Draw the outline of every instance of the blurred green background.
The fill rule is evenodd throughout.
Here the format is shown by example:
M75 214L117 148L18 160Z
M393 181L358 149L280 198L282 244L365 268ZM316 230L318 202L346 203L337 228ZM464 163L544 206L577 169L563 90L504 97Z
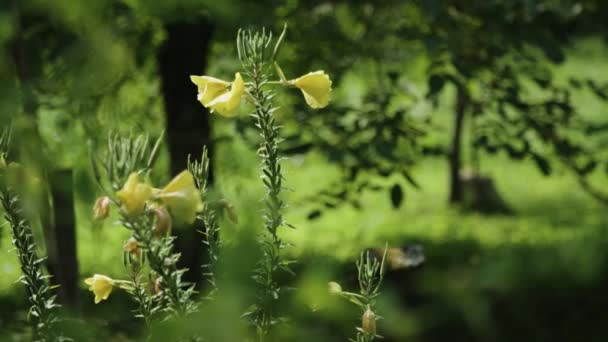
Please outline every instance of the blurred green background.
M418 267L389 271L380 302L378 331L388 341L605 341L608 335L604 314L608 305L608 206L608 49L607 2L600 0L490 0L359 1L53 0L4 0L0 5L0 124L14 127L13 157L37 170L49 185L53 223L42 214L33 221L41 254L55 248L62 252L49 256L49 269L59 269L60 298L70 316L78 340L141 340L141 323L131 316L131 299L117 291L108 301L95 305L82 280L96 272L123 279L122 244L129 236L113 215L103 223L93 222L91 208L100 193L93 180L89 156L103 151L108 133L166 135L152 178L162 185L186 166L187 155L199 156L203 145L211 147L214 196L228 199L238 211L239 224L222 219L224 293L191 320L157 328L155 339L170 338L172 330L203 330L210 341L243 341L240 315L248 304L251 286L248 273L257 250L250 240L262 229L261 213L263 190L259 177L258 136L250 116L227 119L207 112L196 100L196 89L187 76L204 74L228 80L240 69L234 42L238 28L267 28L279 33L284 23L288 24L287 38L278 60L289 79L317 70L325 70L333 80L332 104L318 111L307 108L295 90L279 92L277 117L283 128L288 210L285 217L298 228L282 234L293 246L288 253L297 260L297 276L284 280L297 288L282 307L291 320L280 332L282 341L343 341L354 335L361 313L327 296L326 282L334 280L353 290L356 285L355 259L365 248L423 246L426 261ZM0 232L0 339L15 341L28 340L26 291L17 281L21 271L5 225ZM198 281L203 247L196 231L178 232L178 243L190 281Z

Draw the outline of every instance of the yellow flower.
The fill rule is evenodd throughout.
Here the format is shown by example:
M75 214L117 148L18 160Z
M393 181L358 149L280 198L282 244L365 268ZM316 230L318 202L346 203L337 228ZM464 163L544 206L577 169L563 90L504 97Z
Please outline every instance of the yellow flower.
M117 192L117 196L121 202L126 213L130 216L134 216L142 213L145 207L145 202L150 199L153 193L152 187L147 184L139 182L139 178L137 172L131 173L122 189Z
M332 82L327 74L323 71L314 71L316 72L311 72L294 80L289 82L301 90L307 103L311 108L316 109L322 108L328 105L330 97Z
M95 274L94 276L85 280L85 283L90 286L89 290L93 292L95 296L95 304L98 304L101 300L105 300L108 298L112 291L114 283L114 280L104 275Z
M198 87L198 94L197 99L207 108L212 112L216 111L220 114L227 117L232 117L239 113L237 110L240 105L241 99L245 91L244 82L239 72L236 75L229 90L228 87L229 83L209 76L190 76L191 81Z
M203 209L203 204L192 175L189 171L185 170L178 175L163 189L157 194L157 198L167 207L177 225L182 224L192 224L196 218L196 213Z
M208 76L201 76L191 75L190 78L193 83L198 87L198 92L197 99L203 106L208 107L209 103L217 97L224 93L228 91L229 83L219 79Z

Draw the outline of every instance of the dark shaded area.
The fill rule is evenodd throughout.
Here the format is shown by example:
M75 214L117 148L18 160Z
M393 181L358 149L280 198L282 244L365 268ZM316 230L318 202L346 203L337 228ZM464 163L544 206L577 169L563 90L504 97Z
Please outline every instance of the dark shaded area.
M51 283L58 286L57 291L59 301L70 309L78 311L79 307L79 289L78 282L79 276L76 246L76 239L73 188L73 175L71 169L50 171L49 179L51 186L51 191L53 214L52 224L44 229L47 245L48 256L47 263L49 272L53 275Z
M207 146L212 152L211 128L208 111L196 100L196 88L189 80L189 76L194 74L199 75L203 74L207 66L207 61L213 29L213 25L206 19L199 17L196 21L171 23L166 25L167 39L161 47L158 56L158 60L167 124L167 137L170 156L171 174L175 175L185 169L188 156L195 159L200 159L203 145ZM175 230L178 237L176 244L181 256L179 266L188 269L184 277L187 282L200 283L200 270L202 263L203 246L200 235L197 231L204 227L193 227L188 230Z

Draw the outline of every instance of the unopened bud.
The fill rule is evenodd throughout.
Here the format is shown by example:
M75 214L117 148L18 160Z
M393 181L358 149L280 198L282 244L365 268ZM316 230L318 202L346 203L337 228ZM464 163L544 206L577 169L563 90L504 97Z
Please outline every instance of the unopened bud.
M108 217L110 210L111 199L107 196L102 196L97 199L93 208L93 216L94 220L103 220Z
M154 293L156 294L160 294L162 292L161 277L156 278L156 279L154 283Z
M155 217L154 232L157 236L163 236L171 232L172 224L172 220L170 215L166 208L162 206L153 208L153 213Z
M133 237L132 237L127 240L123 246L124 253L125 252L131 254L135 259L139 259L139 258L141 254L141 249L137 240Z
M329 294L336 295L342 293L342 288L340 284L336 282L332 281L328 283Z
M238 224L238 215L234 206L228 201L224 199L221 202L224 209L225 214L230 221L235 224Z
M362 317L362 330L366 333L375 335L376 333L376 319L375 315L368 305L368 307Z

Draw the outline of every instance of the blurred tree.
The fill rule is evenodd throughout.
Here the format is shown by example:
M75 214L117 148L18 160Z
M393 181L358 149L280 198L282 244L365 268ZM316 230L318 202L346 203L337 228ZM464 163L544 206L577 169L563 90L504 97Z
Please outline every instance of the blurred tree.
M531 159L545 175L550 173L550 166L556 159L579 176L583 185L589 185L586 178L596 166L608 162L598 160L598 147L571 136L585 132L602 133L605 124L590 123L576 108L570 95L573 86L555 81L552 76L553 64L563 63L567 56L565 50L574 39L594 34L606 34L605 26L595 20L605 5L598 1L555 1L543 0L501 1L444 1L384 2L354 1L347 3L320 1L293 1L274 7L275 27L284 21L297 29L290 30L287 44L282 52L290 62L282 67L292 76L312 67L330 69L337 90L332 107L335 115L321 115L298 109L284 117L286 132L290 132L285 145L288 153L303 153L312 149L319 151L344 171L344 177L314 199L326 198L325 207L331 208L345 201L357 206L357 193L363 189L388 190L395 206L404 198L400 185L387 182L376 184L369 176L402 174L405 181L416 185L408 170L423 155L445 154L448 160L450 181L449 202L473 209L492 211L508 209L493 188L490 178L479 176L481 149L493 153L501 149L512 159ZM447 98L440 95L448 89L455 89L452 134L447 148L423 137L436 125L424 115L415 115L416 106L425 100L414 87L415 69L421 59L427 61L427 99L436 104ZM470 136L473 172L464 172L463 146ZM581 80L579 84L585 84L601 98L601 88L596 82ZM258 3L261 8L271 8L272 1ZM318 217L321 211L311 212L311 217ZM489 194L497 198L478 198Z
M431 61L429 73L429 96L434 97L450 82L456 88L456 104L454 112L454 127L449 155L450 167L450 203L466 203L461 151L463 143L464 120L471 117L473 160L473 166L479 169L479 147L492 153L503 149L511 159L531 158L546 176L551 173L550 160L557 158L583 179L598 163L594 159L595 151L586 150L584 141L572 139L567 132L580 132L588 130L590 123L578 112L571 98L571 86L558 84L553 78L551 63L563 63L567 56L565 50L574 37L589 33L589 26L580 26L589 20L598 8L589 1L586 7L578 1L496 1L490 2L468 1L446 1L426 3L421 8L429 29L421 32Z
M213 151L211 136L211 125L208 111L196 100L195 90L189 80L189 75L203 75L207 64L212 34L213 26L206 17L202 16L198 18L191 18L187 21L168 22L165 26L167 37L160 49L158 59L167 123L168 144L170 153L172 174L177 174L186 168L186 163L189 157L198 161L201 157L202 145ZM202 265L203 247L198 231L204 231L204 227L194 227L188 230L175 230L178 237L176 244L182 255L180 260L181 266L188 269L183 278L187 281L200 284L200 270Z
M43 195L41 217L48 256L48 267L54 283L60 285L58 292L60 300L70 309L78 309L78 295L79 283L76 241L74 197L77 193L94 194L91 186L79 181L77 188L75 184L82 169L88 169L86 154L88 150L83 141L99 138L102 124L97 115L109 98L118 96L127 82L132 79L137 66L135 55L128 50L126 42L134 33L123 30L125 21L129 20L120 2L98 1L79 2L61 1L50 3L32 0L28 1L11 1L10 6L1 8L12 24L10 35L6 38L9 69L6 83L2 82L3 88L8 84L18 84L17 104L9 116L16 127L16 135L22 160L34 165L41 170L42 184L49 185Z

